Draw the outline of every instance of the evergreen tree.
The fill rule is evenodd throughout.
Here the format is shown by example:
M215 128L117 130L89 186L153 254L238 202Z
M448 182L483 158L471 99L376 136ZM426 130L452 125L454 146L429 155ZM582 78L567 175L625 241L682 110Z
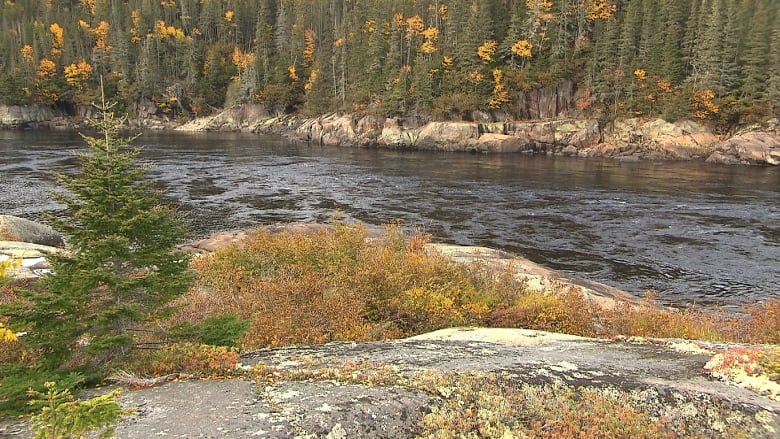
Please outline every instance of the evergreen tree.
M767 86L767 98L774 116L780 118L780 7L775 6L774 15L773 26L770 43L770 52L766 55L770 61L769 74L769 80Z
M770 43L772 34L771 21L774 17L765 1L758 1L755 8L746 21L750 24L745 28L746 36L740 62L745 66L741 72L742 76L741 85L741 98L747 102L757 101L762 102L766 101L767 82L769 78L769 67L772 60Z
M175 251L184 236L184 224L172 209L161 204L161 194L146 177L149 168L137 161L141 149L128 146L133 138L120 138L119 133L123 120L115 117L106 104L100 107L102 118L92 122L102 133L102 137L83 136L90 150L78 155L80 167L76 175L56 174L57 180L67 192L55 193L56 199L66 207L63 217L50 217L53 226L63 233L70 248L49 258L53 273L41 279L39 289L26 293L29 302L13 313L13 324L22 323L28 332L26 342L41 353L40 365L50 371L65 366L91 365L98 368L128 353L133 347L135 327L164 309L165 305L189 287L188 257Z
M683 79L685 72L685 58L683 55L683 50L682 43L684 35L684 26L686 15L685 4L677 0L662 0L661 5L662 22L661 29L663 41L663 49L660 54L661 59L657 75L669 81L673 84L679 84Z

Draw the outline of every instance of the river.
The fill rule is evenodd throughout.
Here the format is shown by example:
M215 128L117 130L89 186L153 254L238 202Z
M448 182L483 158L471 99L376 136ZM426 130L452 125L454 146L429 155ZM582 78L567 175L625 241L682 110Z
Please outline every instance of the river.
M780 168L720 166L694 162L622 162L613 160L428 152L414 152L326 147L292 144L282 139L246 134L206 134L147 133L134 142L144 146L143 158L153 163L151 175L167 189L166 197L177 202L188 215L193 238L217 231L244 229L261 224L327 221L337 214L373 225L399 220L406 226L432 234L435 241L500 248L571 275L599 281L638 294L654 289L662 303L720 305L730 308L780 295ZM84 149L84 142L74 132L0 132L0 213L37 219L40 212L61 209L48 195L54 184L50 172L73 172L76 162L72 152Z

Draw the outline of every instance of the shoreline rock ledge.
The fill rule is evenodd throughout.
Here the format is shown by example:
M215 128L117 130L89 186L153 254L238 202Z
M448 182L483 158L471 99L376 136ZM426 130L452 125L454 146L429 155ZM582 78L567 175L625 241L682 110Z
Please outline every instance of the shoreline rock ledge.
M290 115L273 117L256 105L238 105L216 114L187 122L175 128L179 131L201 132L208 131L235 131L280 135L295 141L307 142L315 145L386 148L390 149L452 151L480 153L520 153L588 157L605 157L623 160L699 160L717 164L780 165L780 120L773 119L749 127L729 137L718 136L702 124L687 119L672 123L660 119L627 118L604 125L595 119L563 118L530 120L496 120L486 113L472 121L426 121L421 118L406 118L332 113L314 118L301 118Z

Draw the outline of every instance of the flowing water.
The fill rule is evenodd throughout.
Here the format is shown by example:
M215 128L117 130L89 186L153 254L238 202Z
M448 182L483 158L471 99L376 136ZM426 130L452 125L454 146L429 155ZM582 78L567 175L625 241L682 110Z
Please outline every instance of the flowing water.
M193 237L271 223L326 221L338 213L350 219L378 225L397 220L432 234L436 241L488 246L513 252L568 274L599 281L639 294L651 288L666 304L721 304L730 307L780 295L780 168L720 166L694 162L639 162L516 155L483 155L334 148L289 143L279 138L239 134L184 134L160 133L144 135L134 143L144 145L143 158L153 162L152 176L167 188L167 197L179 203L189 216ZM74 151L85 149L83 140L72 132L0 132L0 213L37 219L39 211L55 211L61 208L51 200L52 171L69 172L75 169Z

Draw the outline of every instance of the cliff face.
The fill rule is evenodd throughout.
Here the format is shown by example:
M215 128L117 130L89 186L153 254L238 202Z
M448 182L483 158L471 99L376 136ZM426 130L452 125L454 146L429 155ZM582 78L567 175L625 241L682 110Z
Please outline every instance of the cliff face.
M550 88L536 88L529 91L519 93L515 102L513 109L520 119L547 119L556 118L567 114L574 109L575 101L574 95L576 90L574 81L566 80Z
M24 106L10 105L0 105L0 129L13 129L26 128L36 123L52 120L63 115L52 106L40 105L28 105Z

